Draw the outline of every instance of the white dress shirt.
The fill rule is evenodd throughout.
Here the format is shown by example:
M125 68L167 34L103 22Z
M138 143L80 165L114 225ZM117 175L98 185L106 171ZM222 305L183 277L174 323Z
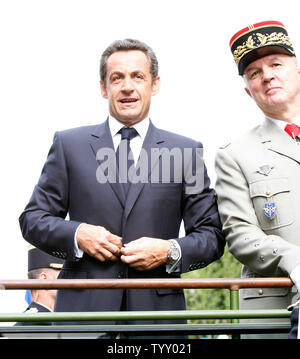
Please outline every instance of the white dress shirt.
M130 140L130 147L132 151L134 159L135 165L137 164L137 161L142 148L143 142L146 136L148 129L150 121L149 118L145 118L145 119L131 127L136 129L138 136L137 136ZM111 134L113 141L115 151L116 151L120 143L121 139L121 135L119 131L124 125L111 116L109 116L109 126Z

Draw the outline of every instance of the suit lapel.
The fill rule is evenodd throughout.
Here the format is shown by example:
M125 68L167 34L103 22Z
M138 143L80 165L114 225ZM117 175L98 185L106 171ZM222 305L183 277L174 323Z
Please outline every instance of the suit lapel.
M146 182L150 181L151 176L151 172L156 165L162 153L161 148L163 146L164 140L161 136L161 131L154 126L151 121L142 147L147 155L148 159L147 167L148 165L147 178L144 178L143 181L131 185L126 199L122 184L109 182L109 183L120 202L124 207L123 225L124 224L139 196ZM99 150L105 148L114 149L113 143L109 127L108 120L106 122L100 125L91 135L90 145L96 158ZM154 156L154 160L151 161L151 152L158 150L159 152L159 156ZM110 168L107 170L113 171L115 170L114 166L108 161L107 164ZM140 159L138 161L137 167L139 167ZM101 160L96 161L101 165ZM117 177L118 173L116 173Z
M143 151L147 154L148 164L147 162L148 169L147 174L147 178L143 178L143 181L136 183L131 185L127 196L123 219L125 224L125 222L138 198L146 182L150 182L151 172L156 165L158 161L160 156L155 156L155 159L151 161L151 152L158 150L163 146L164 140L161 136L161 131L156 128L150 120L149 128L142 147ZM137 164L138 169L141 159L140 157ZM161 151L159 153L161 156Z
M288 157L297 162L300 163L300 148L297 148L297 145L294 140L275 124L271 120L265 119L265 120L260 129L263 144L266 143L268 150L278 153L284 156Z
M113 151L110 153L114 153L114 148L109 126L108 120L99 126L91 135L90 144L97 161L101 166L102 161L97 158L97 154L100 149L106 148ZM114 192L117 197L121 203L124 208L125 202L125 194L123 188L123 186L116 182L108 181ZM107 161L107 165L109 173L116 173L116 176L118 176L118 172L115 166L112 161ZM100 165L98 170L102 171L104 177L104 174Z

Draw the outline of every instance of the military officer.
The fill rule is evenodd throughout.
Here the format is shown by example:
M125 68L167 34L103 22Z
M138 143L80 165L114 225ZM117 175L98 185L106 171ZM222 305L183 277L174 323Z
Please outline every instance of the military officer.
M300 148L299 144L300 124L300 72L295 53L286 29L282 23L277 21L266 21L251 25L237 32L230 41L230 47L240 75L244 78L246 90L263 113L264 119L261 124L231 143L219 149L216 156L216 166L217 178L216 187L219 209L224 231L230 252L243 264L242 277L279 277L286 276L291 278L295 285L293 288L273 288L245 289L240 291L240 309L286 308L295 301L300 289L300 219L297 209L300 202Z
M63 265L64 260L50 255L31 245L28 248L28 279L40 279L44 280L51 279L56 279ZM32 300L25 312L29 312L33 313L40 312L51 312L54 310L54 306L56 294L56 290L44 290L31 290L31 296ZM51 325L51 322L18 322L14 325Z

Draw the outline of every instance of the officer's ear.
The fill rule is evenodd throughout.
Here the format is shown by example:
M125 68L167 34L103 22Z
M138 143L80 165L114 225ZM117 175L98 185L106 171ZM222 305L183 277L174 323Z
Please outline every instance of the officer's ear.
M39 276L39 279L46 280L44 279L49 279L49 276L47 272L46 271L42 271Z

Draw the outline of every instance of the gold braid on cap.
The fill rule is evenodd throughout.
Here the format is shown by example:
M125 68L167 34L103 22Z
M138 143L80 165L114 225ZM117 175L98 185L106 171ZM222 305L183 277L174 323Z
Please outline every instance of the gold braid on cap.
M246 41L241 45L237 47L233 54L236 64L238 64L241 58L249 52L257 48L268 45L288 45L286 46L292 47L289 36L288 36L281 32L279 33L274 32L270 34L266 34L256 33L256 35L260 43L257 46L254 42L252 35L248 37L247 41ZM295 54L295 52L291 49L288 50L292 53Z
M50 263L49 267L55 269L62 269L63 265L64 264L54 263Z

